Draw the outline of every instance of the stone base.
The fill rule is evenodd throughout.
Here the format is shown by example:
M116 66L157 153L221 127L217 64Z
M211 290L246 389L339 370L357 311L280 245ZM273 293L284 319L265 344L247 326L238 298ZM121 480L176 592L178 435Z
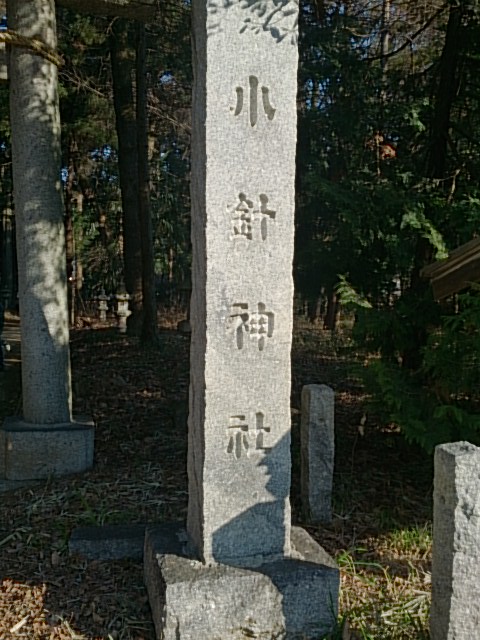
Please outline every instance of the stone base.
M185 530L179 524L147 527L145 542L144 566L146 583L158 640L242 640L249 638L268 640L307 640L321 637L334 627L337 616L339 585L339 570L328 554L301 528L292 528L292 556L275 562L267 563L253 570L224 565L207 566L189 556L185 551L187 538Z
M145 532L146 524L131 524L127 525L111 525L79 527L73 530L69 543L69 552L89 560L98 560L103 561L129 559L140 562L143 560Z
M19 481L5 480L0 478L0 494L18 490L37 485L38 481L29 480L27 481Z
M24 481L29 480L41 480L51 477L83 472L93 466L94 438L94 424L92 420L83 417L75 419L70 423L47 425L39 425L28 423L16 417L6 417L0 432L0 478L6 480Z

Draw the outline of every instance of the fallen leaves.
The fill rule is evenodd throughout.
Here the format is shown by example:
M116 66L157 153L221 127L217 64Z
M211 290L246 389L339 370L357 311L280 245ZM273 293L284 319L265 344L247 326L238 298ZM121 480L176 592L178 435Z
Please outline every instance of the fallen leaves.
M131 562L89 562L67 555L68 539L73 528L80 525L124 522L137 523L184 519L187 502L185 405L187 396L189 347L188 340L174 331L162 331L160 350L143 351L136 340L105 329L73 331L72 353L75 412L93 414L96 423L95 468L84 475L49 480L37 486L2 495L0 506L0 633L0 640L153 640L155 636L143 581L143 566ZM307 326L302 335L298 328L293 355L292 436L294 455L292 498L294 516L300 512L298 461L295 457L300 419L300 395L302 384L327 383L336 390L336 424L335 517L331 528L307 527L333 555L344 549L353 549L361 540L369 550L371 567L357 567L356 572L342 572L342 611L356 612L364 608L366 621L375 620L375 606L385 605L384 625L398 619L404 609L395 596L404 593L406 613L420 615L426 603L428 549L418 545L411 561L419 568L408 584L404 560L412 548L389 564L392 549L377 532L388 527L387 517L393 510L398 521L406 522L425 512L425 487L411 470L416 459L406 456L400 447L398 433L380 434L371 415L366 428L363 390L348 375L348 362L329 346L327 334ZM359 639L353 620L344 625L343 640ZM388 574L373 567L380 564L388 569ZM18 397L10 401L9 407L18 405ZM394 542L399 556L400 542Z

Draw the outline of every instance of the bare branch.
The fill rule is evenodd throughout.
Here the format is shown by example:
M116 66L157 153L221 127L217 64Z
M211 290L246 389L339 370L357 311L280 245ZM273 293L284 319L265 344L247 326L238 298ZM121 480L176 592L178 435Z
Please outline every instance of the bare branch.
M405 42L396 49L392 51L387 54L364 58L366 62L371 62L394 57L395 56L408 47L439 17L451 4L447 1L411 36L406 38Z

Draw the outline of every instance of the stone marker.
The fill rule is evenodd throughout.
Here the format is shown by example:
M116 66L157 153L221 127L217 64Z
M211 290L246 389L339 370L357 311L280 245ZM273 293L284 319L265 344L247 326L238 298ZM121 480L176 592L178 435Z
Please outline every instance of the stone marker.
M479 637L480 627L480 448L466 442L457 442L438 446L435 451L433 540L432 577L432 602L430 618L430 632L432 640L472 640Z
M331 522L332 516L332 509L331 505L334 461L334 391L326 385L305 385L302 390L301 431L301 490L304 515L314 522L325 523Z
M93 423L88 417L82 418L78 416L73 426L71 422L45 426L33 425L15 417L6 417L0 431L0 451L5 452L4 456L0 456L0 478L5 478L12 481L20 481L46 479L52 476L58 476L74 473L79 473L90 467L93 459Z
M158 637L163 639L222 640L242 638L314 638L329 630L336 619L339 579L338 570L322 549L303 531L292 534L290 515L290 360L293 290L292 273L296 122L297 62L297 1L289 0L280 4L273 0L253 4L244 0L193 0L194 86L192 148L192 231L193 259L192 326L188 457L189 501L186 531L181 526L146 529L145 576Z
M69 552L89 560L98 560L103 561L129 559L139 561L143 560L145 530L146 526L142 524L120 524L116 525L85 526L74 529L69 540Z

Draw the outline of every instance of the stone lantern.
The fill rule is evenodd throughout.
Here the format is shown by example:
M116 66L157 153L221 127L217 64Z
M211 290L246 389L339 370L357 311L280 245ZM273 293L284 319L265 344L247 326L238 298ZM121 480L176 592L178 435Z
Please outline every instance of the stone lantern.
M117 309L116 313L118 317L118 328L120 333L126 333L127 329L127 318L133 313L128 308L130 296L127 292L120 292L122 293L117 293L115 297L117 302Z
M106 316L108 308L108 297L105 292L103 288L97 298L98 306L99 318L101 322L106 322Z

